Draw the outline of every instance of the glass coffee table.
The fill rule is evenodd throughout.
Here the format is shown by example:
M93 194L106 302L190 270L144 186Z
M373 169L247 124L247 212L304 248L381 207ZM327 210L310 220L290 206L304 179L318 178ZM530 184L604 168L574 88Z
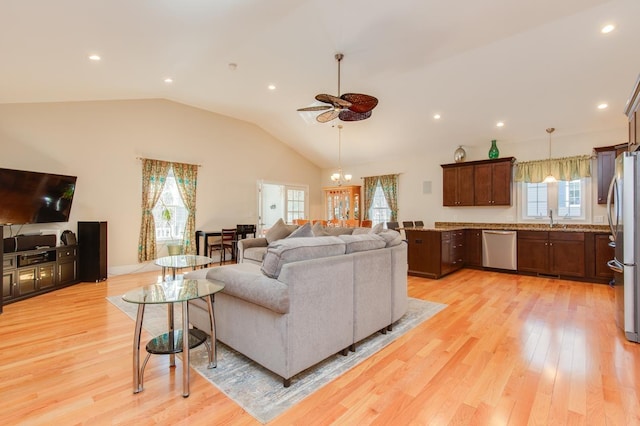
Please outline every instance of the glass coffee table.
M213 261L210 257L195 255L175 255L158 258L154 261L155 265L162 267L162 276L165 277L167 268L172 268L172 278L175 279L177 269L186 268L192 268L194 271L197 267L210 265Z
M132 290L122 296L123 300L132 303L138 304L133 346L133 394L143 392L143 381L144 369L151 354L161 354L170 355L170 365L175 367L175 353L182 353L183 397L189 397L189 350L202 344L207 345L209 360L208 368L215 368L217 363L216 346L215 321L213 308L214 294L224 289L224 284L218 281L203 279L185 279L181 276L175 280L169 280L149 285ZM154 338L147 343L146 347L147 355L141 367L140 364L140 341L145 307L149 304L168 304L168 332ZM207 303L211 328L211 334L207 335L203 330L189 329L188 300L203 298ZM176 303L181 303L182 309L182 330L174 330L174 311L172 306ZM210 337L210 346L206 341Z

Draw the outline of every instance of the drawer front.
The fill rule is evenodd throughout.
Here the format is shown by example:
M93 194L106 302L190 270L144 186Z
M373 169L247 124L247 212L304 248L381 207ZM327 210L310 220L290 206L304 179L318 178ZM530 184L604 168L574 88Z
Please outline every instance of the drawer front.
M553 241L584 241L585 237L584 232L567 232L558 231L554 232L549 232L549 239Z
M58 259L61 260L68 258L76 257L76 248L74 247L69 247L67 248L59 248L58 251Z
M545 231L517 231L517 238L520 239L544 240L547 240L549 237L549 232Z
M12 255L8 256L4 256L3 261L3 269L6 270L11 269L15 269L16 267L16 257L15 255Z

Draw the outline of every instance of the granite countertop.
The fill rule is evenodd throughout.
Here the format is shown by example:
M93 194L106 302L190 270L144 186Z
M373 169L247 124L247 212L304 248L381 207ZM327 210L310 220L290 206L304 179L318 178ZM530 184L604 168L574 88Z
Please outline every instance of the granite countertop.
M404 228L407 229L429 231L446 231L470 229L503 230L538 231L573 232L583 232L606 233L610 233L610 228L606 225L578 224L554 224L553 228L546 224L507 223L470 223L448 222L435 222L435 228Z

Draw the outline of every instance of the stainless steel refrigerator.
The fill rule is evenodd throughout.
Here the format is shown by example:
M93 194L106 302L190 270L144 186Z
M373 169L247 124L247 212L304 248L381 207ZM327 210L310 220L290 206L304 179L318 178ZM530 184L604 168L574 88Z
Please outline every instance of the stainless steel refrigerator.
M609 189L607 208L609 223L612 234L612 241L615 246L615 258L607 263L614 272L615 280L616 323L624 332L628 341L640 342L640 291L639 287L640 247L640 152L625 152L616 157L615 173Z

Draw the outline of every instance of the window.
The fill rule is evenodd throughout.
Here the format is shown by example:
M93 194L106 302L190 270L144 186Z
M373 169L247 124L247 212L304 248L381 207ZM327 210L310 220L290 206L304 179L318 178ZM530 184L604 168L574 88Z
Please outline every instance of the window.
M370 210L369 211L369 217L372 221L372 225L374 226L379 223L385 223L391 220L391 211L384 195L380 181L378 180Z
M295 219L305 219L305 191L301 189L287 189L287 203L286 222L292 224Z
M553 183L522 183L521 191L523 204L522 215L522 220L548 220L551 210L553 214L554 219L565 220L588 220L587 213L587 199L588 192L587 187L590 179L584 178L582 179L567 181L560 181Z
M156 241L161 242L165 242L173 240L182 240L184 235L188 213L178 189L172 167L170 168L165 183L163 192L153 210L156 233Z

